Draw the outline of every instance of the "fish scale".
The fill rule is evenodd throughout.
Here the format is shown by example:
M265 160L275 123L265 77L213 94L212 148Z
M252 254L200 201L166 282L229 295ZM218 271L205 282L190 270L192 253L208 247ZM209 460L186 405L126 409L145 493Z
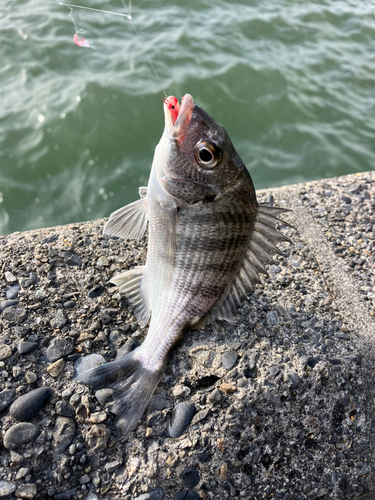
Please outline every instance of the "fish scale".
M165 130L156 148L148 188L140 188L141 199L113 213L103 230L105 234L125 238L142 238L149 223L148 250L145 265L123 273L111 279L128 301L142 328L150 322L147 335L142 345L119 360L102 365L81 375L78 380L94 388L111 387L114 391L120 429L126 436L135 428L162 376L170 352L188 329L201 327L217 318L232 322L238 308L259 280L259 273L266 273L265 265L272 262L271 254L279 251L273 242L288 240L275 229L280 220L274 216L286 210L258 205L251 177L235 150L224 128L193 102L192 97L187 94L179 107L177 99L171 97L164 100Z

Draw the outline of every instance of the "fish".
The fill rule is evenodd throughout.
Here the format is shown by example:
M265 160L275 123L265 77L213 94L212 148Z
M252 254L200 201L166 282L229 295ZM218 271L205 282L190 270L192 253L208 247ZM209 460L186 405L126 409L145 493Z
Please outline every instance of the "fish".
M200 107L194 104L192 96L186 93L180 104L176 97L168 96L163 103L165 123L164 132L155 150L148 186L139 188L140 199L118 210L111 215L103 230L105 235L127 239L141 239L149 228L146 264L116 275L111 281L126 299L142 329L149 323L148 333L142 344L120 359L99 366L80 375L77 380L95 389L108 386L114 390L115 409L119 418L118 425L123 435L127 437L136 427L162 377L170 353L188 330L201 328L216 319L233 321L238 309L256 284L261 282L259 274L267 274L266 265L273 262L272 254L280 253L276 243L291 240L277 230L279 223L287 224L277 216L289 210L258 203L251 176L235 149L224 127Z

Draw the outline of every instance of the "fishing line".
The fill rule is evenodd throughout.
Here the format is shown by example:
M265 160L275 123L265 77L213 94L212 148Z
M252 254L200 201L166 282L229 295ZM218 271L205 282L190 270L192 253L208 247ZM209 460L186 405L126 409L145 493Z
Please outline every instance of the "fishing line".
M95 11L97 12L106 13L123 17L127 17L130 21L132 19L131 15L104 10L94 8L83 6L71 4L60 2L60 5L64 5L70 8L78 8Z

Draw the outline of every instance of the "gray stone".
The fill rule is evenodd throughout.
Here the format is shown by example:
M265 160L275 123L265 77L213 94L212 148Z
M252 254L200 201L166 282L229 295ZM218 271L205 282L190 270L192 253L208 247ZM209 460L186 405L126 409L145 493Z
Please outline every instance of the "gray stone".
M109 439L110 433L109 429L103 424L95 424L86 435L85 439L89 446L93 451L100 452L106 448L108 439Z
M249 366L250 370L254 370L260 357L260 355L258 352L254 352L250 354L249 359Z
M76 302L74 300L70 300L65 302L64 301L63 306L64 308L69 309L74 308L76 306Z
M39 431L38 427L31 423L27 423L23 422L14 425L7 430L4 436L4 446L8 449L13 450L33 440L37 435Z
M105 291L105 287L101 285L96 285L95 287L91 289L88 293L88 297L91 298L95 298L101 295Z
M17 300L1 300L0 303L0 313L4 311L6 309L10 307L13 307L18 305L19 301Z
M68 404L66 402L62 401L58 401L56 404L56 412L59 416L66 417L73 417L75 413L74 409Z
M37 488L35 483L26 483L28 484L23 484L18 487L16 491L16 495L21 498L33 498L36 496L37 492Z
M185 483L189 488L193 488L199 484L200 478L198 471L193 467L186 467L181 473L181 477Z
M50 362L58 361L57 360L70 354L73 350L73 344L66 339L60 338L56 338L51 341L48 347L45 354L46 360Z
M173 438L179 437L183 434L190 423L193 417L195 412L195 408L193 404L188 402L183 402L178 404L173 408L172 413L170 420L168 424L168 434Z
M105 464L105 468L108 473L111 473L118 469L121 465L122 463L122 459L116 459L116 460L109 462Z
M40 346L38 342L29 342L21 340L18 344L17 346L17 350L20 355L23 355L28 354L40 348Z
M120 359L121 358L133 350L141 344L134 338L130 338L130 339L126 341L124 345L118 350L116 355L116 359Z
M107 362L104 357L99 354L90 354L80 358L75 362L74 366L76 373L77 377L92 369Z
M4 390L0 392L0 412L6 408L13 400L15 393L15 391L13 390Z
M12 283L16 281L17 281L17 279L11 272L7 271L4 274L5 278L7 282Z
M78 491L78 487L74 487L76 488L72 488L60 493L56 494L53 495L54 500L68 500L72 498L76 498L76 496Z
M46 401L51 396L52 392L49 388L45 387L40 387L25 394L16 399L12 404L9 410L10 415L17 420L21 422L27 422L34 418L43 408Z
M0 361L2 361L8 358L12 355L12 350L11 346L7 345L0 345Z
M208 396L208 401L213 404L217 404L221 402L222 400L222 395L219 389L215 388Z
M222 363L223 367L227 370L229 370L233 368L237 362L238 358L238 353L235 351L228 351L223 354L222 359Z
M112 389L108 388L103 388L105 389L101 389L95 392L95 396L98 401L100 405L104 406L107 403L111 401L112 401L113 392L115 392Z
M179 492L174 495L173 500L199 500L199 496L197 492L192 490L186 490L188 491L183 491Z
M55 453L64 453L65 451L73 441L75 434L75 426L74 421L70 418L62 417L58 417L56 420L54 429L53 430L53 445Z
M7 299L16 299L21 288L19 284L17 283L12 286L7 290L6 295Z
M66 323L66 318L63 313L62 310L58 310L55 314L51 320L51 326L56 329L61 329ZM64 340L62 339L55 339L58 340Z
M69 252L65 252L64 257L64 262L71 266L81 266L82 264L82 259L77 255L73 253Z
M165 496L164 489L160 487L147 493L142 494L136 497L134 500L163 500Z
M16 489L16 485L4 480L0 480L0 498L6 498L12 495Z
M23 323L26 320L28 313L26 309L13 307L9 307L3 311L3 318L9 322L9 323L19 325Z
M291 381L290 385L291 389L294 389L298 387L300 383L300 379L299 375L295 372L294 371L291 375Z

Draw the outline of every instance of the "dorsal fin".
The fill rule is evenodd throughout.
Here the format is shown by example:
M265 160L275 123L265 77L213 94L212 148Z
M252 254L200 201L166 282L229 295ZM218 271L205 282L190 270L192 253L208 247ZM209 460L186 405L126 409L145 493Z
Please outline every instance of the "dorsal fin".
M142 238L146 230L148 221L147 198L147 187L140 187L139 192L141 199L123 207L112 213L108 221L105 225L102 233L109 236L115 236L124 239L138 239Z
M263 205L259 205L252 235L249 247L240 269L231 285L224 293L210 313L199 323L199 327L203 326L214 319L223 319L230 322L232 321L242 303L255 284L261 283L259 274L268 274L264 266L273 262L272 253L281 253L274 242L287 241L291 243L291 240L282 234L275 228L279 222L285 226L290 226L290 225L274 216L290 210Z
M120 294L125 296L129 302L130 306L134 313L141 328L143 328L147 325L151 313L148 301L147 292L147 288L145 284L145 278L144 274L145 266L140 266L120 274L111 279L110 282L118 286Z

